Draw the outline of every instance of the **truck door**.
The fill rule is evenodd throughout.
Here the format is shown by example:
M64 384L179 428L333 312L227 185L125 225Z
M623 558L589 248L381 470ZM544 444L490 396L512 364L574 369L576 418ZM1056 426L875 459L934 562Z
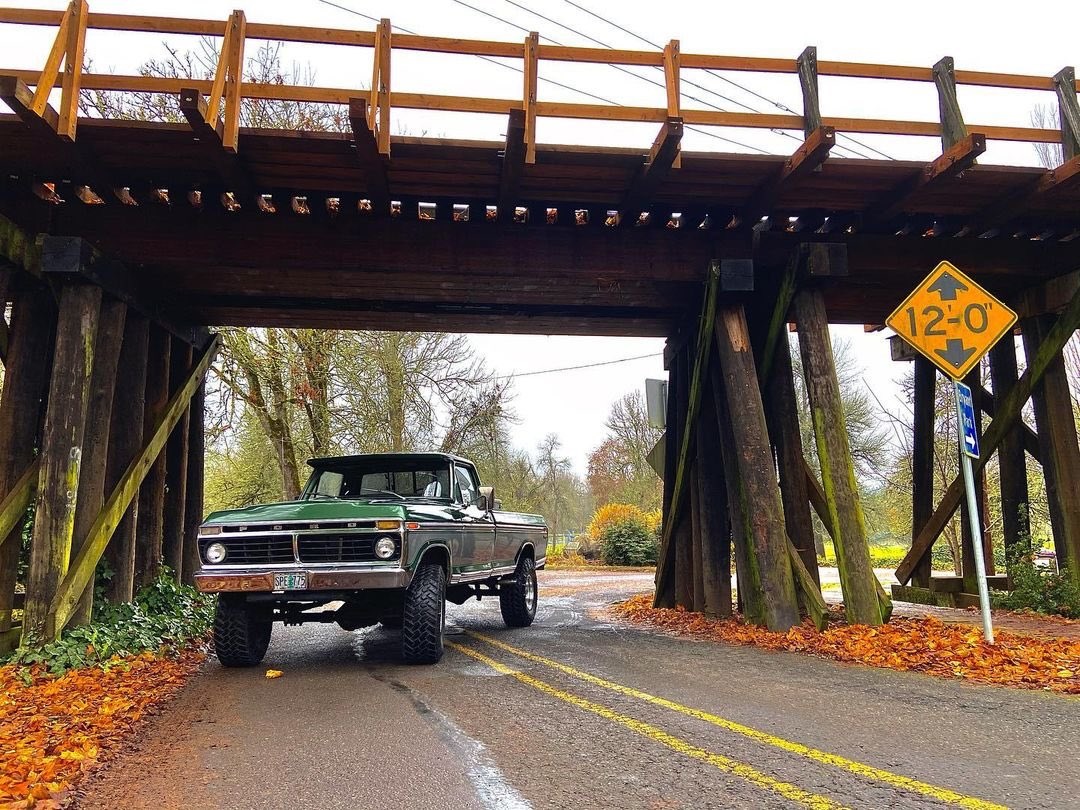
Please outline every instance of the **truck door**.
M494 553L496 528L491 512L480 509L477 505L479 494L479 482L475 471L472 467L462 464L454 464L454 500L459 505L462 528L462 573L485 571L491 569Z

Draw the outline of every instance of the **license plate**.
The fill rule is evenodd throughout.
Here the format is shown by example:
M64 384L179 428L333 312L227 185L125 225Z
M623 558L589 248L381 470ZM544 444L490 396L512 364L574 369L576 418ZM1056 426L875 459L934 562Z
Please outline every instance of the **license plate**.
M308 586L307 579L307 573L274 573L274 590L306 590Z

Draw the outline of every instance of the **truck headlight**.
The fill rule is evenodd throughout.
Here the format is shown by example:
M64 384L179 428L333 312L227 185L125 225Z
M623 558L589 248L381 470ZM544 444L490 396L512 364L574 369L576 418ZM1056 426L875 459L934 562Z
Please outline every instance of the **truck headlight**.
M396 544L393 538L387 537L381 537L376 541L374 549L375 555L380 559L390 559L396 552Z
M223 562L228 554L226 548L222 543L216 542L208 545L205 551L205 557L208 563L215 564Z

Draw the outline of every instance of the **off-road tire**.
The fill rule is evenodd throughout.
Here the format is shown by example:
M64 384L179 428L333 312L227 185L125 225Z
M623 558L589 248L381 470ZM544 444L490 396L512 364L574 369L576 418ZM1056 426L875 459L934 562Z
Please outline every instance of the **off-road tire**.
M444 651L443 633L445 618L445 599L446 573L439 563L424 563L418 567L405 595L402 623L402 655L407 664L434 664L440 660Z
M532 624L535 617L538 599L536 572L534 560L530 557L524 556L519 560L513 576L499 582L499 599L501 612L505 623L508 627L526 627Z
M253 667L263 660L271 638L273 624L270 620L257 618L244 604L219 597L214 620L213 633L215 652L221 664L226 667Z

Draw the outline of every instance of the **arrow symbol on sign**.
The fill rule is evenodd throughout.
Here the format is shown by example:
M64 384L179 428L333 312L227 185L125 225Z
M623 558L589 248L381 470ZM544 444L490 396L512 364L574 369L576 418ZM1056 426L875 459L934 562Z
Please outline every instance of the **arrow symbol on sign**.
M928 292L937 292L942 301L951 301L956 300L958 292L965 292L969 289L967 285L957 279L946 271L928 288Z
M965 438L965 442L970 448L974 449L975 445L975 438L971 435L967 435L963 438Z
M961 368L976 351L974 348L965 347L962 340L953 338L948 340L945 349L936 349L935 353L956 368Z

